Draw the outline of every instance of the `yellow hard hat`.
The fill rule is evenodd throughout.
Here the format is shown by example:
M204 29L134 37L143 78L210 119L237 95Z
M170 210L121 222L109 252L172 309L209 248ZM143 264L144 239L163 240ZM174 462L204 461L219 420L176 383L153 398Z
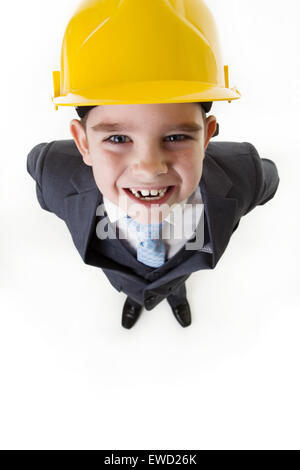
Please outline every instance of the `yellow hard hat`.
M202 0L83 0L68 24L64 36L61 54L61 71L53 71L54 91L53 102L56 106L88 106L122 104L169 103L192 102L230 101L241 97L237 88L229 88L228 75L228 66L223 66L215 22L210 11Z

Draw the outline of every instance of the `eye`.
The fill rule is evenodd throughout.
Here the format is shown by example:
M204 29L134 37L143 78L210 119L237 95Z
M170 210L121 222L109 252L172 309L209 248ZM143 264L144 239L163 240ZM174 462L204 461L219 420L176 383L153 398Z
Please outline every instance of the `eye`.
M125 138L128 136L122 135L113 135L103 141L108 142L114 144L122 144L127 142L122 142L121 143L120 138L124 137ZM117 142L110 140L114 138L118 138L118 141Z
M178 140L175 141L175 144L176 142L185 141L183 140L191 139L191 137L183 134L182 135L178 134L179 135L173 135L166 137L169 138L180 137L184 137L184 139ZM170 141L173 142L174 142L174 141Z

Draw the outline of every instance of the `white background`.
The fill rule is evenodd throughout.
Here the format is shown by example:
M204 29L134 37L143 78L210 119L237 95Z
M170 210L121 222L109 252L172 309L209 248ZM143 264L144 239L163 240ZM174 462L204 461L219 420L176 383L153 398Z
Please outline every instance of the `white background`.
M220 135L217 140L252 142L261 155L276 162L280 177L280 185L275 198L244 217L215 270L198 271L187 280L188 295L193 315L193 326L184 329L176 322L166 301L151 311L145 311L132 331L120 327L122 307L126 297L113 289L101 270L84 264L74 246L64 221L41 209L36 198L34 182L26 171L26 157L33 146L41 142L70 138L69 121L76 116L72 108L61 108L55 113L50 98L52 91L52 71L59 69L61 41L65 27L78 2L74 0L19 0L2 6L0 30L1 50L1 216L0 413L0 447L11 449L299 449L299 325L299 139L299 21L300 5L298 0L206 0L217 21L222 44L224 62L230 66L230 85L238 87L243 96L237 102L217 104L212 108L220 123Z

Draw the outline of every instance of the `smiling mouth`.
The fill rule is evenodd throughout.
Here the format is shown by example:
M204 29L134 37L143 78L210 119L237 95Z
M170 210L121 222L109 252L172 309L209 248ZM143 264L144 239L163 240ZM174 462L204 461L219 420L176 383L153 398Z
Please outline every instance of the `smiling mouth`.
M165 202L169 198L171 194L174 190L176 186L166 186L164 187L146 190L131 188L122 188L130 198L136 201L151 204L151 202Z

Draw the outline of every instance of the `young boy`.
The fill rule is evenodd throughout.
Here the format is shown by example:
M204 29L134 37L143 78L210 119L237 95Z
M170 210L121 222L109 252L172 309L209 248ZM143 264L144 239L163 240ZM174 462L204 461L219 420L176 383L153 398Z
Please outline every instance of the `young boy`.
M218 133L215 116L206 116L214 100L237 99L240 94L228 86L228 76L222 77L217 37L211 14L201 0L154 0L147 2L128 0L121 1L83 1L69 24L64 39L62 55L62 77L54 73L55 93L54 104L75 106L81 121L73 119L69 125L73 140L57 141L36 145L28 155L27 168L37 184L37 197L42 208L54 213L66 222L76 247L85 263L101 268L115 288L127 294L122 314L122 326L132 328L144 307L149 311L166 298L178 322L184 327L191 325L191 314L186 295L185 280L194 272L201 269L214 269L242 217L258 205L264 204L274 196L280 181L276 167L271 160L261 159L252 144L224 142L210 143L210 138ZM183 232L175 233L179 225L188 230ZM115 62L111 53L119 50ZM199 65L194 67L195 57L199 58ZM204 211L196 213L200 206Z

